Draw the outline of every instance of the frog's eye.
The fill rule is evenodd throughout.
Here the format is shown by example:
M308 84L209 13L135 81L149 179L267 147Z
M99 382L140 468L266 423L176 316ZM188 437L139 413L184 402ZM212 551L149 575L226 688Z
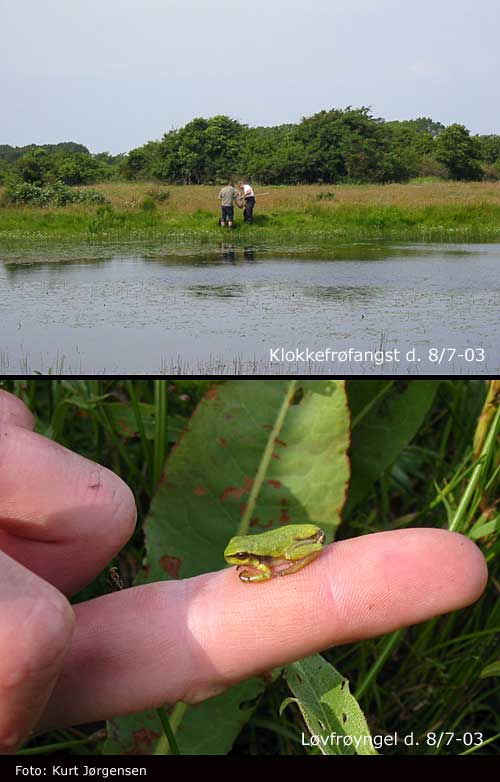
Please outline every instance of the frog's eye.
M241 559L243 560L247 559L248 555L247 553L243 552L239 552L232 555L232 556L237 559Z

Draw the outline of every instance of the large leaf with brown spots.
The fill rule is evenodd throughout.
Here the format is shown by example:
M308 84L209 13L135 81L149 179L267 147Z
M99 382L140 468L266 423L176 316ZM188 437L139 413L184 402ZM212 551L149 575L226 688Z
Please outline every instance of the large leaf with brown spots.
M152 579L188 577L224 567L223 551L229 538L238 533L256 533L285 524L312 522L325 529L331 540L339 522L348 483L349 414L343 381L244 380L231 381L210 391L197 408L186 433L168 460L163 482L154 501L146 525L148 560Z
M147 580L187 578L224 567L223 551L229 538L235 534L254 533L287 524L311 522L323 528L331 541L339 523L349 478L349 415L344 382L337 380L284 380L233 380L211 389L198 406L185 433L168 458L163 479L146 522ZM228 751L253 709L249 707L264 690L265 681L253 679L195 707L175 707L173 720L181 753L194 754L200 751L200 736L204 736L203 752L220 754ZM137 738L148 737L148 752L161 752L161 726L155 714L150 713L112 721L106 752L137 752Z

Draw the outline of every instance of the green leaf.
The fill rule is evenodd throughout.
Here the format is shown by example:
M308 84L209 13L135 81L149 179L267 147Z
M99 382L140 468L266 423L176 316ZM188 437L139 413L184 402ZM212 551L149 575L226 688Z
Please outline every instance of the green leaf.
M469 532L469 537L473 540L477 540L495 533L500 532L500 516L492 520L486 522L484 516L475 523Z
M481 672L480 677L481 679L500 676L500 659L486 666Z
M316 747L325 755L378 755L373 746L369 729L365 718L355 698L350 694L349 683L336 669L319 655L315 655L285 667L285 674L288 684L295 697L311 737L303 737L305 745Z
M109 419L122 437L129 438L133 438L139 436L139 427L134 410L129 404L117 403L109 403L102 406ZM146 440L154 440L155 434L155 405L144 403L138 403L138 411L141 417ZM186 419L181 416L177 415L168 417L168 438L169 442L176 442L179 437L183 432L186 426Z
M166 470L145 524L147 557L147 580L186 578L224 567L223 551L229 538L239 532L257 532L283 524L312 522L322 527L332 539L339 523L349 477L349 414L343 381L327 380L316 381L276 380L255 383L235 380L210 389L198 406L185 433L167 460ZM252 679L215 698L194 707L181 706L182 718L174 728L182 754L228 752L266 685L262 680ZM150 736L149 731L160 734L160 724L154 712L112 721L112 739L105 748L134 747L133 734ZM153 737L149 750L154 753L164 740L161 735ZM179 714L179 705L173 712Z
M184 436L168 461L165 480L157 493L145 526L151 579L189 577L225 566L223 552L228 539L237 533L258 532L283 524L312 522L325 529L331 540L339 523L349 475L349 466L346 454L349 443L349 419L343 381L310 381L273 380L260 383L233 381L212 390L200 403Z
M266 687L265 680L252 678L209 700L195 707L188 707L183 704L179 704L170 710L169 717L181 755L213 755L226 754L231 747L235 739L253 713L256 702ZM118 718L108 721L108 735L103 754L166 754L169 750L157 712L153 710Z
M429 410L441 381L437 380L390 381L384 380L349 380L347 386L353 428L351 449L352 479L345 513L349 514L370 490L373 484L395 460L416 434Z

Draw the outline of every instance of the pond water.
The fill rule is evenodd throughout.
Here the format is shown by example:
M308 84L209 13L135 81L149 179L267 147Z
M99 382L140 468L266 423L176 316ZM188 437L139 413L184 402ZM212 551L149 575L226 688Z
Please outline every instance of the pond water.
M500 245L384 244L364 243L327 249L223 246L211 250L159 245L136 247L72 247L50 251L10 249L0 251L0 374L41 372L155 374L241 373L358 374L491 374L500 372Z

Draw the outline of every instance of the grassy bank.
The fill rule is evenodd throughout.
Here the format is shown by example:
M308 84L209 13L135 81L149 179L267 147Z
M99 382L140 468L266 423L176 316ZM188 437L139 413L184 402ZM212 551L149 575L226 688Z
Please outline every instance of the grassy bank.
M258 198L254 226L245 226L238 211L232 236L236 242L263 242L277 240L300 242L365 240L374 239L439 241L486 241L500 238L500 187L492 183L432 183L374 186L332 186L260 187L266 194ZM50 242L77 241L103 242L124 239L163 239L216 242L229 233L218 227L217 187L200 186L186 187L179 186L161 187L153 183L113 183L99 186L111 203L105 206L78 205L58 208L4 207L0 210L0 242L46 241Z

